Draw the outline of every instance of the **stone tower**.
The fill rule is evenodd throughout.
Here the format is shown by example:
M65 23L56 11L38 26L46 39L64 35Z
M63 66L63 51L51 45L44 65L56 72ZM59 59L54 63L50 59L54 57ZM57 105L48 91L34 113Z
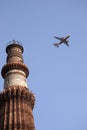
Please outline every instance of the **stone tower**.
M28 77L29 73L29 71L27 67L24 63L22 54L24 50L23 47L20 42L13 40L7 45L6 50L7 56L6 63L3 67L1 72L2 76L4 79L4 91L0 93L0 130L35 130L34 121L33 115L32 112L34 106L35 100L35 98L32 92L31 93L29 89L28 91L28 87L26 79Z

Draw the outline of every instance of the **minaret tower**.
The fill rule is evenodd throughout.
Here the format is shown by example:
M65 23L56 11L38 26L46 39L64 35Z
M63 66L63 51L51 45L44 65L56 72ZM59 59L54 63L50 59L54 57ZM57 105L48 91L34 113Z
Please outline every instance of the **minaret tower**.
M4 79L4 90L1 94L0 92L0 130L35 130L34 121L33 115L32 112L34 106L35 100L35 98L32 92L31 93L29 89L28 91L28 87L26 79L28 77L29 73L29 71L27 67L24 63L22 54L24 50L23 47L20 42L13 40L7 45L6 50L7 56L6 63L3 67L1 72L2 76Z

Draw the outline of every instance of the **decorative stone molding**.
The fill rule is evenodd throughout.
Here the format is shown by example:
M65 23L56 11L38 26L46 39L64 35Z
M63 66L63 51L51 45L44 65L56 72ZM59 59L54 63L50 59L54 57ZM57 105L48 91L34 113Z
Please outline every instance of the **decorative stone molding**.
M15 63L8 63L3 66L1 73L3 78L5 78L5 74L9 71L15 69L22 70L26 75L27 78L29 74L29 71L26 65L23 63L13 62Z

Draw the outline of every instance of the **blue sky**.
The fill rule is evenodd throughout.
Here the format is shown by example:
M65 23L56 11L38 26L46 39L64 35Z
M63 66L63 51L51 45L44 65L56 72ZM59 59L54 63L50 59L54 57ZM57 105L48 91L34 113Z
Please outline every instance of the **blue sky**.
M6 56L5 49L8 42L14 39L23 43L24 49L24 59L25 63L29 68L30 74L27 80L29 88L34 93L36 98L36 102L33 113L34 117L36 130L54 130L52 129L59 130L87 130L87 71L87 58L86 60L87 52L87 1L85 0L43 0L45 1L39 0L35 0L37 1L31 0L9 0L5 1L0 0L0 58L0 70L6 62ZM58 42L52 37L55 35L61 37L69 34L70 36L69 41L70 47L64 46L66 45L61 45L58 49L51 44ZM3 91L3 80L1 76L0 81L1 85L0 86L0 90Z

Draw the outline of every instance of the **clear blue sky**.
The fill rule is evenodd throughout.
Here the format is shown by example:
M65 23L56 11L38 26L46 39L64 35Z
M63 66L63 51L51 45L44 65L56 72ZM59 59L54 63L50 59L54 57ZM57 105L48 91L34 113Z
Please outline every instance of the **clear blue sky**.
M24 58L25 64L30 68L30 74L27 80L30 90L32 90L36 97L36 102L35 107L33 112L35 123L36 130L87 130L87 58L86 60L87 54L87 0L0 0L0 70L6 61L6 56L5 49L8 42L14 39L23 43L24 49ZM61 45L58 49L52 45L57 40L53 38L54 35L62 37L62 36L71 35L69 39L70 47L64 46L66 45ZM0 81L0 90L3 91L3 80L1 76Z

